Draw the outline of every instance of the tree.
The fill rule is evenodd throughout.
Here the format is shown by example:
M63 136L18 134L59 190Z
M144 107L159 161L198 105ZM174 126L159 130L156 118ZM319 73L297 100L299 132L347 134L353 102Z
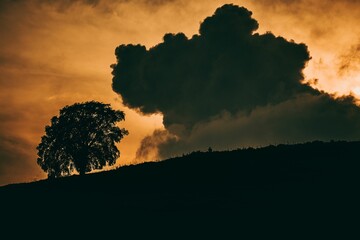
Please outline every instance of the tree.
M51 120L51 125L45 127L45 134L37 148L38 152L38 157L37 162L44 171L47 172L49 178L53 178L62 176L69 175L75 170L82 175L94 169L101 169L105 166L115 164L116 159L121 155L115 144L121 140L128 132L126 129L117 127L116 122L124 120L126 115L121 111L111 109L110 105L94 101L82 103L76 103L70 106L66 106L60 110L60 116L54 116Z

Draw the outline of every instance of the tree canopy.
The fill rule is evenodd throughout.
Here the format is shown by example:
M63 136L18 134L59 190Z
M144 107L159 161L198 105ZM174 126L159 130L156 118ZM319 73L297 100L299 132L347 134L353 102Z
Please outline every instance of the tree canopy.
M96 169L101 169L107 165L114 165L120 153L115 144L121 140L128 132L126 129L117 127L116 123L125 119L125 113L119 110L113 110L110 105L94 101L89 102L77 103L70 106L66 106L60 110L60 115L52 117L50 126L45 126L45 134L41 139L41 143L37 146L38 154L37 162L44 171L47 172L49 178L53 178L62 176L69 175L75 170L82 175Z

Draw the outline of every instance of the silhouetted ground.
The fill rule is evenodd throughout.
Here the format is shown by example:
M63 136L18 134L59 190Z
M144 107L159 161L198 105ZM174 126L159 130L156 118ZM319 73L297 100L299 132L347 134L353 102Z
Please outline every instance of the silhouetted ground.
M221 226L230 228L234 233L248 227L254 228L254 233L266 233L265 228L277 229L281 232L297 227L291 233L298 235L311 228L333 230L341 225L351 229L356 222L351 219L358 219L357 208L359 201L359 162L360 142L313 142L304 144L271 146L257 149L246 149L223 152L197 152L160 162L123 167L116 170L81 176L75 176L51 180L44 180L32 183L8 185L0 188L0 195L5 211L13 214L6 215L8 219L14 218L15 223L21 219L31 224L32 219L42 218L40 225L49 224L56 219L65 218L67 223L87 223L86 233L97 227L118 227L125 223L134 227L141 225L157 226L163 234L167 230L184 234L189 228L178 223L189 224L198 229L202 226L206 231L202 232L205 236L212 235L211 231ZM147 234L140 231L133 234Z

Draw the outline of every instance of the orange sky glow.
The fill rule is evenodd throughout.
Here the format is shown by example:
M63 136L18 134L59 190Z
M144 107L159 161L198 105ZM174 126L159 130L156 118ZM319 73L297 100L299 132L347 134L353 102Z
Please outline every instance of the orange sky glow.
M59 108L78 102L94 100L110 103L113 108L125 111L126 121L119 124L129 130L130 134L123 139L119 146L122 155L114 167L138 162L135 158L136 151L142 139L156 129L163 128L161 114L144 116L123 106L121 99L111 88L112 77L110 65L116 61L114 50L119 44L140 43L149 48L161 42L164 34L183 32L189 37L198 32L200 22L206 17L212 15L216 8L227 2L219 0L210 1L170 0L147 1L143 0L121 1L60 1L54 4L50 1L31 0L27 1L3 1L0 5L0 102L1 107L0 124L0 186L10 183L31 181L46 178L45 174L36 163L36 148L51 117L58 114ZM311 82L312 86L338 96L351 94L360 100L360 30L358 26L360 22L360 4L356 1L334 1L331 5L326 1L297 0L292 3L286 0L268 1L236 0L231 3L246 7L253 12L253 17L258 20L260 27L257 32L262 33L268 31L286 38L307 44L312 58L304 71L306 82Z

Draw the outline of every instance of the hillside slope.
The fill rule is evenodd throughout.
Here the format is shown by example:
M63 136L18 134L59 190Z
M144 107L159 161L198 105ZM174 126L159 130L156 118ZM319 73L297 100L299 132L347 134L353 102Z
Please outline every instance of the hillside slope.
M44 180L32 183L8 185L0 188L0 196L9 211L46 215L75 213L76 215L89 214L93 216L97 214L102 217L113 216L137 216L169 217L180 216L201 216L202 221L208 218L204 216L217 216L216 219L226 219L230 216L247 218L257 216L281 216L286 219L296 218L311 221L326 220L330 217L343 221L355 214L354 210L358 203L359 169L359 158L360 142L314 142L303 144L271 146L257 149L246 149L223 152L197 152L164 161L123 167L116 170L80 176L75 176L51 180Z

